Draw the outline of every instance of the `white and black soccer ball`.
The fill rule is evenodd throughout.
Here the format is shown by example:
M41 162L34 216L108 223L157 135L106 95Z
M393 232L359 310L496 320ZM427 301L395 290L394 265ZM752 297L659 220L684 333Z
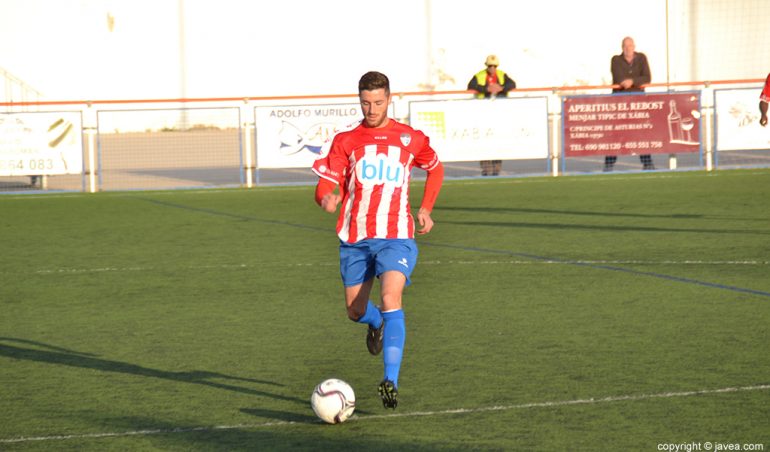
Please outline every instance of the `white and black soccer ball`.
M318 417L325 422L332 424L345 422L353 413L355 409L355 394L352 387L345 382L339 379L332 378L324 381L317 385L314 390L311 397L311 405L313 410Z

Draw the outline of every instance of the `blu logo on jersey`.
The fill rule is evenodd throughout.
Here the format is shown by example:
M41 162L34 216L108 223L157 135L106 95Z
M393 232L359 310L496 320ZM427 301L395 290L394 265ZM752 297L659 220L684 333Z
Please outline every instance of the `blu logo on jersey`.
M367 153L356 165L356 175L359 182L365 186L370 186L383 184L391 186L399 187L404 184L406 173L406 169L397 156L401 153L387 154L373 154Z

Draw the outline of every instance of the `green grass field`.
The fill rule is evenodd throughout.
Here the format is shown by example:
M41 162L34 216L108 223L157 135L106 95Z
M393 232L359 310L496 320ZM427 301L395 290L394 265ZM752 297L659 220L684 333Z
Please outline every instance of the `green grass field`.
M227 450L633 450L656 451L673 444L752 445L770 451L770 169L522 179L447 181L434 211L435 231L418 239L421 258L405 296L407 339L397 411L384 410L375 390L382 376L381 360L366 353L364 327L347 320L343 303L333 216L324 213L312 202L313 187L268 187L251 190L228 190L0 196L0 450ZM327 377L343 378L357 390L356 417L339 426L317 422L308 403L313 386ZM413 186L414 205L419 201L422 186Z

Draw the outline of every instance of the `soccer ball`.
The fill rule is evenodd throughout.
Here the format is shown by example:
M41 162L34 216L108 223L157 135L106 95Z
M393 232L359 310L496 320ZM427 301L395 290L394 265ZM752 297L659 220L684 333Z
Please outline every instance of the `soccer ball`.
M318 417L325 422L332 424L345 422L353 413L355 409L355 395L351 386L342 380L332 378L324 381L317 385L314 390L311 397L311 405L313 410Z

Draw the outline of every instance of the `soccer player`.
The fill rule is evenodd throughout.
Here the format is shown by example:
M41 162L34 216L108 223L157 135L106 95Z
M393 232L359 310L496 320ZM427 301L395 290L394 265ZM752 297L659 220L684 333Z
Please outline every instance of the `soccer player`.
M431 212L440 190L444 172L442 164L423 133L387 117L391 96L388 77L378 72L368 72L359 79L359 99L364 119L354 129L338 133L333 140L328 154L315 162L312 169L319 177L314 198L325 212L334 213L341 206L336 228L340 243L340 266L348 318L368 326L366 344L370 353L376 355L383 351L384 376L378 388L384 407L395 409L397 405L398 381L405 341L405 324L402 306L402 295L417 261L418 250L414 239L415 225L409 201L409 184L412 167L416 166L428 172L422 202L416 216L419 227L417 234L426 234L434 227ZM377 307L369 298L375 276L380 279L381 306ZM339 184L339 194L333 192Z
M760 125L764 127L767 125L768 121L767 113L768 111L768 102L770 102L770 73L766 79L763 89L760 96L759 108L760 114Z

